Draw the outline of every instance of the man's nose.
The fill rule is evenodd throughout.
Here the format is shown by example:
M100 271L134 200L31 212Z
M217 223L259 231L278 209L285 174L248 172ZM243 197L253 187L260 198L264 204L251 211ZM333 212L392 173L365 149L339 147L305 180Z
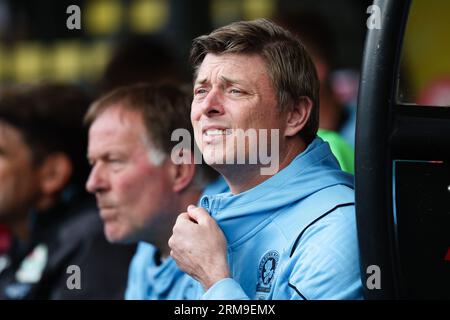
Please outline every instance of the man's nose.
M90 193L96 194L95 193L103 191L107 189L107 180L104 176L104 173L102 173L101 167L96 165L97 166L93 166L89 175L88 179L86 183L86 190Z
M206 97L203 102L202 109L202 113L210 117L224 114L224 99L222 92L217 88L215 88L210 91Z

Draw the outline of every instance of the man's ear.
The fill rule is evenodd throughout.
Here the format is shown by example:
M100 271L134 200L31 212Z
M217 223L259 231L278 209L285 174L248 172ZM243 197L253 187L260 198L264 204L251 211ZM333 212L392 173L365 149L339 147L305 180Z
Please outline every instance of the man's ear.
M309 119L313 105L312 101L309 97L303 96L293 107L288 113L286 127L285 132L285 136L293 136L297 135L299 131L303 129Z
M195 169L196 171L193 155L191 151L184 148L179 150L180 155L183 159L182 163L178 164L170 163L172 167L171 174L172 172L172 182L173 180L172 187L174 192L181 192L189 186L193 180L195 175Z
M65 187L69 180L72 174L73 168L72 162L66 154L62 153L55 153L46 157L46 158L41 165L39 170L40 186L42 193L48 195L52 195L60 191Z

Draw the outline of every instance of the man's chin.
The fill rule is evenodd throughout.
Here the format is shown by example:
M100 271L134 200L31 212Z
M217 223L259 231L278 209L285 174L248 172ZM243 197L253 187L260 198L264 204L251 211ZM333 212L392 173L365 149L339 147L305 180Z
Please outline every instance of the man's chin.
M219 166L226 164L227 161L226 156L226 152L218 148L213 147L215 146L207 145L209 146L205 146L202 150L202 153L203 159L205 163L212 167Z
M132 241L129 240L126 235L122 234L116 230L112 228L107 225L105 225L104 228L104 233L106 238L109 243L118 244L128 244L132 242Z

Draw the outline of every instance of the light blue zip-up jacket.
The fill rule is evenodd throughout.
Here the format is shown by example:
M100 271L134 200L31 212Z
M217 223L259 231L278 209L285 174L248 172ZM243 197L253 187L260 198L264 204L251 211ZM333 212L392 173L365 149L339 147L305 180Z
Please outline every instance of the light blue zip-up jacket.
M136 253L130 265L128 281L125 296L125 300L174 300L195 299L203 294L204 290L200 284L192 278L180 270L171 256L160 263L157 260L157 249L152 245L141 241L138 245Z
M226 193L203 197L200 203L216 220L224 233L227 240L231 278L223 279L212 286L201 298L208 299L361 299L362 295L354 203L353 176L342 172L327 143L317 138L285 168L264 182L249 190L236 195Z

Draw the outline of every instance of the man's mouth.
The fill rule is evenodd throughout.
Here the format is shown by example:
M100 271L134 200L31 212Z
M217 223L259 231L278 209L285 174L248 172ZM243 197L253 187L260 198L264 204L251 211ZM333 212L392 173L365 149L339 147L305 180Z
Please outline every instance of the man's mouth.
M99 203L98 207L102 220L107 221L105 220L110 220L115 216L114 213L115 207L110 205L100 204Z
M228 135L232 134L232 129L208 129L203 131L204 135L209 136L221 136Z

